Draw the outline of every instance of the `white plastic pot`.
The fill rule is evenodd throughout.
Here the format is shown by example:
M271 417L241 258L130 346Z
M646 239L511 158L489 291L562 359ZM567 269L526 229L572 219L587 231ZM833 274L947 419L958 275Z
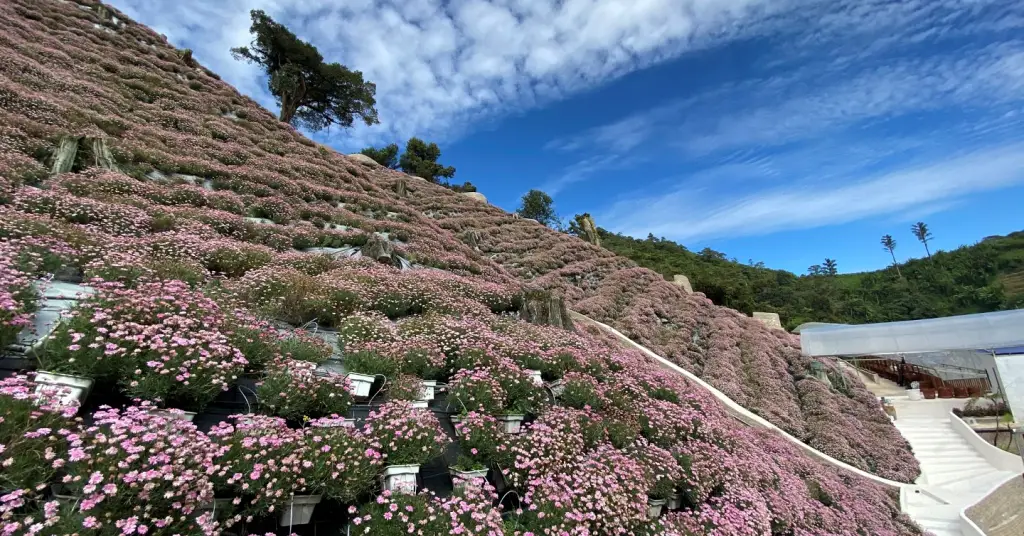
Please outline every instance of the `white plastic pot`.
M488 469L465 471L452 468L450 470L452 477L455 491L464 489L468 486L481 487L486 478L488 473Z
M524 415L503 415L496 418L503 423L505 432L509 434L520 434L522 423L525 417Z
M530 375L535 385L542 386L544 383L542 378L542 374L540 370L526 369L525 372Z
M678 510L682 505L682 494L677 492L672 494L667 501L666 507L670 510Z
M410 404L412 408L421 409L427 409L429 405L428 401L422 400L417 400L419 401L414 401L410 402Z
M384 489L399 493L405 493L414 494L417 489L417 477L420 465L394 465L385 467L384 476Z
M61 389L62 393L59 399L64 404L70 404L74 402L82 403L88 395L94 383L94 379L85 377L52 372L40 371L35 375L34 382L38 384L35 393L41 393L49 386L53 386Z
M296 525L308 524L311 518L316 505L321 501L321 495L294 495L289 504L282 509L279 521L282 526L288 527Z
M430 401L434 399L435 395L436 386L437 382L433 380L423 380L422 382L423 388L421 394L421 400L426 401Z
M914 401L918 401L923 399L922 391L918 388L919 389L907 389L906 392L909 400Z
M349 373L347 377L350 381L352 386L353 395L359 397L368 397L375 378L375 376L356 373Z
M191 422L195 419L196 413L187 411L179 410L154 409L149 412L154 415L157 415L169 419L177 419Z
M661 514L663 508L667 502L665 499L648 499L648 516L649 520L654 520L658 518Z

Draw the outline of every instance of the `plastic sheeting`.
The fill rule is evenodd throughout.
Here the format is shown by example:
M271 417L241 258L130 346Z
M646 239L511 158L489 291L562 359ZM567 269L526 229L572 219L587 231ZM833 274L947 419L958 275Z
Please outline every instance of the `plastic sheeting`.
M808 327L800 332L802 352L810 356L843 356L925 352L949 350L971 350L1010 347L1024 344L1024 309L989 313L912 321L859 325L828 325Z

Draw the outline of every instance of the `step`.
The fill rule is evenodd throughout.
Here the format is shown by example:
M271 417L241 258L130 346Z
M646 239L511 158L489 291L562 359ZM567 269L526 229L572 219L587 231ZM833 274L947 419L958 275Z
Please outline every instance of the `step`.
M978 473L963 475L961 479L943 479L931 481L931 485L957 493L983 495L1009 477L1012 473L993 469L992 470ZM947 474L947 478L951 476Z

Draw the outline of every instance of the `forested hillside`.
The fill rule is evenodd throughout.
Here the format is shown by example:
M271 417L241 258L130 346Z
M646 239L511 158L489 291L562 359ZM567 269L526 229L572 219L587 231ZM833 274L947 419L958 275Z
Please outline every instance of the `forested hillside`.
M908 320L1024 307L1024 231L1004 236L988 237L976 244L934 253L929 257L911 260L894 267L865 273L845 274L796 275L787 271L769 269L760 264L750 265L728 259L725 254L709 249L694 253L681 244L651 236L643 240L615 234L600 228L601 245L669 278L676 274L686 274L695 290L705 294L716 303L748 313L755 311L777 312L788 329L809 321L859 323Z

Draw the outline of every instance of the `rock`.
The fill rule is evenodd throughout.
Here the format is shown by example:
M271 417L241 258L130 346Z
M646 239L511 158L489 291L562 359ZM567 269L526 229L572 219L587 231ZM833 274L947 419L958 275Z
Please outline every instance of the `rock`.
M354 160L365 166L372 168L378 168L383 167L377 162L368 156L360 153L346 155L350 158Z
M395 191L398 196L404 198L408 196L408 181L404 178L400 178L397 182L395 186Z
M481 236L478 230L466 230L462 235L462 238L464 242L476 251L480 252L479 245L481 240Z
M106 141L104 138L86 138L86 143L91 143L92 153L95 165L104 169L114 171L118 171L118 167Z
M752 317L767 326L774 329L783 329L778 313L758 312L753 312Z
M54 155L51 171L54 175L71 171L74 165L76 159L81 138L74 136L62 136L60 140L59 145Z
M272 220L264 218L252 217L245 217L244 219L249 222L257 224L268 225L276 225Z
M478 192L462 192L461 195L472 199L478 201L486 203L487 201L486 197L482 194Z
M376 234L371 234L367 241L360 250L361 256L376 260L383 263L392 264L392 256L394 253L394 249L390 241Z
M594 245L600 247L600 240L596 225L589 213L584 213L579 220L581 236L580 237Z
M685 275L678 274L673 276L673 284L681 288L689 294L693 294L693 290L690 282Z
M574 332L574 327L563 297L547 291L532 291L525 294L518 314L522 320L533 324L554 326Z

